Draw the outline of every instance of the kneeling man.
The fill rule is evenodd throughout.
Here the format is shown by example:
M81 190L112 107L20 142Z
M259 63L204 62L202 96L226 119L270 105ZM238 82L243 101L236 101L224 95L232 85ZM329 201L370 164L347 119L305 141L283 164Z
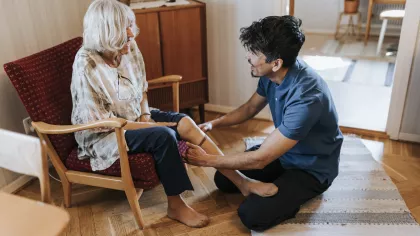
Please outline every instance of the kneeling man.
M301 21L293 16L270 16L253 23L249 27L241 29L240 39L245 48L249 51L247 59L251 66L252 76L260 79L255 93L250 100L237 109L220 118L211 121L200 126L204 132L216 127L224 127L238 124L255 117L268 103L276 129L267 137L261 146L255 146L246 152L224 156L210 155L198 146L189 144L190 148L184 157L186 162L200 166L214 167L221 170L225 169L238 170L244 175L252 179L274 184L278 187L278 191L274 196L265 198L251 193L238 209L239 216L245 226L252 230L263 231L283 221L294 217L302 204L327 190L338 174L339 158L343 137L338 125L338 117L332 97L325 81L312 69L298 58L298 54L305 40L305 36L300 28ZM229 193L239 192L238 188L227 178L218 171L215 176L215 183L220 190Z

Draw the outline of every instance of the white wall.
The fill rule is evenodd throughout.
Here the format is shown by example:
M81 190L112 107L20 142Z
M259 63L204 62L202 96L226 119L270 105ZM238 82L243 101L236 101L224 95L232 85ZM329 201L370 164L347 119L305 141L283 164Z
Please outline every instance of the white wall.
M0 0L0 65L32 54L48 48L75 37L80 36L82 32L82 21L85 11L92 0ZM0 69L0 128L23 133L22 119L28 116L11 83L7 77L3 69ZM16 179L18 175L0 168L0 188Z
M255 91L258 80L250 76L250 67L245 58L246 54L239 40L239 31L241 27L249 26L254 21L270 15L282 15L286 14L286 6L288 1L284 0L266 0L262 1L250 0L204 0L207 5L207 31L209 82L210 107L218 107L227 108L236 107L246 102Z
M302 27L305 31L309 32L320 33L334 33L335 31L338 17L343 8L343 0L295 0L295 16L299 18L303 21Z

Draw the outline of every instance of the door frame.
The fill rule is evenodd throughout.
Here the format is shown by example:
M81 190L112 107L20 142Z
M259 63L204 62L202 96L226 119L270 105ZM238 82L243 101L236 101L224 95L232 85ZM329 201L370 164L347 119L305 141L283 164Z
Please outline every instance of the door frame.
M416 0L407 0L405 7L405 16L402 25L394 75L394 82L391 97L390 107L388 117L386 130L391 139L400 140L400 132L404 111L407 93L411 75L413 60L414 62L414 55L416 48L417 40L419 40L420 12L417 10L420 9L420 1Z

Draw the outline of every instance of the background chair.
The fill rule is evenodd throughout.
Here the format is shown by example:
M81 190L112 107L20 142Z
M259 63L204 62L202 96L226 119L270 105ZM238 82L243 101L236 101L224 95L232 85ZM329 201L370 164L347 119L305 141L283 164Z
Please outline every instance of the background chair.
M396 20L403 19L405 14L405 11L403 10L388 10L381 12L380 17L381 21L382 19L383 21L378 42L376 54L379 55L381 50L385 34L388 21L389 20Z
M50 185L48 173L48 167L47 156L45 152L46 148L45 142L40 143L40 140L34 137L0 129L0 167L19 173L36 177L39 178L41 190L41 200L46 203L51 203L50 192Z
M72 100L70 90L72 74L72 65L74 61L75 55L82 44L82 38L78 37L54 47L22 59L4 65L5 70L30 116L33 125L41 140L46 142L46 150L59 176L63 186L65 207L71 207L71 184L76 183L125 191L128 200L138 225L141 229L145 227L138 200L144 190L151 189L160 183L155 169L154 160L151 154L146 153L127 155L123 128L127 121L120 118L108 119L82 125L71 125ZM107 127L114 128L117 136L120 158L112 166L105 170L92 172L89 159L81 160L77 159L77 144L74 138L74 132L98 127ZM182 77L173 75L164 77L154 80L149 80L149 85L164 84L172 86L174 111L179 111L179 83ZM178 146L181 154L187 149L185 142L181 141Z

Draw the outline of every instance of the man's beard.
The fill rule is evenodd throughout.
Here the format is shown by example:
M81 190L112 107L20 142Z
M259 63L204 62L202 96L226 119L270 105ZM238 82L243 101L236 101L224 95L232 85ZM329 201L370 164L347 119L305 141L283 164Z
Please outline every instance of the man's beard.
M250 72L250 73L253 78L260 78L260 76L258 76L254 75L253 71Z

